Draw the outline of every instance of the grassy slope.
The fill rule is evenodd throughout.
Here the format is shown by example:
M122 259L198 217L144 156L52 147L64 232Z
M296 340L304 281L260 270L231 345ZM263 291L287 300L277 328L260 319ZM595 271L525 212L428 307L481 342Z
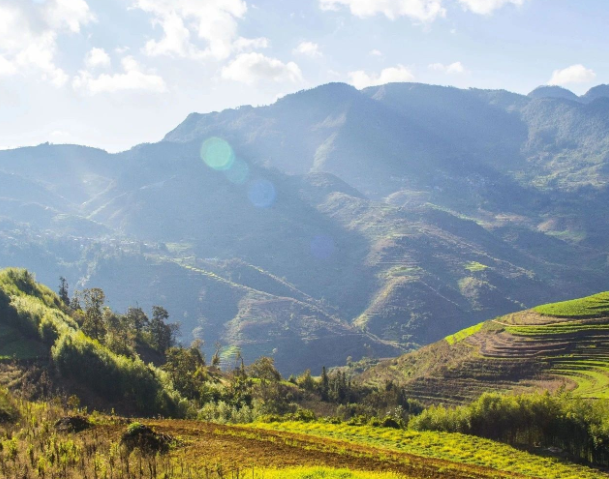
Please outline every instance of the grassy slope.
M557 389L564 386L585 397L609 397L609 293L602 293L586 298L542 306L526 311L501 317L469 328L418 351L381 364L363 374L363 380L380 383L391 378L403 384L411 395L427 402L462 402L472 399L489 390L521 392L534 389Z
M580 299L539 306L533 309L539 313L548 316L570 318L591 318L609 316L609 292L599 293L599 294Z
M21 360L34 359L48 355L48 349L38 341L26 338L17 330L7 325L0 324L0 359L14 359Z
M363 445L377 450L403 454L421 459L447 461L444 468L447 473L454 468L470 466L484 468L489 477L542 477L548 479L577 479L598 478L606 476L592 469L561 462L553 458L536 456L493 441L459 434L405 431L364 426L358 427L353 426L312 423L286 422L288 423L256 424L252 427L279 432L285 432L301 434L324 438L329 441L345 441L352 444Z
M35 282L33 275L22 269L8 268L0 271L0 340L0 359L6 360L19 359L52 359L41 364L51 375L53 386L87 398L87 402L92 402L103 408L113 407L126 413L178 415L177 409L181 399L167 379L164 372L140 359L121 355L113 352L106 346L84 334L75 320L62 311L60 299L54 292L44 285Z

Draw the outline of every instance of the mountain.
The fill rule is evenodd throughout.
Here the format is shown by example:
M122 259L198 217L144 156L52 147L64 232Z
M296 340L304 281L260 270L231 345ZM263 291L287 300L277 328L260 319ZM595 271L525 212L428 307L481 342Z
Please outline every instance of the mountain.
M603 84L605 85L599 85L592 88L584 95L582 96L582 100L589 103L598 99L603 98L609 98L609 85Z
M568 100L578 102L580 101L580 97L579 97L569 90L565 88L558 86L541 86L530 92L528 95L530 98L539 99L547 98Z
M54 285L62 274L75 290L98 285L106 291L110 307L122 309L137 303L147 310L161 302L182 325L183 342L202 337L209 355L219 342L226 358L240 347L248 362L263 354L274 356L283 374L337 365L366 356L389 357L435 341L485 319L547 302L608 289L609 199L609 110L603 98L588 103L525 96L501 90L467 90L410 83L373 87L361 90L336 82L287 96L270 105L191 115L158 143L140 145L119 154L70 145L44 145L0 152L0 266L21 266L37 272L39 280Z
M387 380L398 381L410 396L428 402L466 402L488 391L507 391L522 392L534 390L574 390L579 396L593 398L606 397L609 378L608 346L609 342L609 293L601 293L589 297L541 306L525 311L504 316L472 326L420 350L380 364L363 373L362 380L377 383Z

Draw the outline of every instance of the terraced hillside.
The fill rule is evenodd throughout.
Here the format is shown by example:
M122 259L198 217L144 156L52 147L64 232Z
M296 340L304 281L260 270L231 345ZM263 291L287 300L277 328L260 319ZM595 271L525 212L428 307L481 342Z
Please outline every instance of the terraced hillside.
M427 402L458 403L473 399L484 392L492 390L499 391L556 390L560 388L577 391L579 395L590 398L609 397L609 292L576 300L546 305L494 319L469 328L413 353L382 363L363 374L363 380L377 383L390 379L398 381L405 386L411 396Z

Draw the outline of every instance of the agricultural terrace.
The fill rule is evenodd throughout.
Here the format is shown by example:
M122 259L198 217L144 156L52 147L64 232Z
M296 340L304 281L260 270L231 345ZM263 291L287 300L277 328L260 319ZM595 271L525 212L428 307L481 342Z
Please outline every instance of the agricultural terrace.
M364 375L364 380L381 383L388 379L396 380L405 385L410 396L427 403L460 404L476 398L486 391L509 392L528 392L536 390L555 390L565 388L587 398L609 398L609 293L602 293L586 298L541 306L524 312L511 314L476 325L452 335L437 343L397 359L385 362Z

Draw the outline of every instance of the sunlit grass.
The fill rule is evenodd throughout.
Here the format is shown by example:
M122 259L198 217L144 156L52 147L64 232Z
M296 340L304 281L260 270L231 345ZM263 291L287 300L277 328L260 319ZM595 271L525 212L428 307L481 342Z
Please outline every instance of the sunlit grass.
M363 426L350 426L343 424L286 422L282 423L265 424L255 423L253 427L271 430L306 434L361 444L392 451L398 451L426 458L447 460L452 462L484 467L506 472L521 474L527 477L536 477L548 479L597 479L604 476L589 468L563 463L556 459L537 456L500 443L468 435L437 432L423 432L398 430Z
M447 337L444 339L451 345L453 345L480 331L485 323L483 322L466 329L462 330L455 334Z
M344 469L334 469L318 467L297 467L299 468L277 469L270 469L259 472L255 472L252 477L258 479L410 479L410 476L394 473L387 473L364 471L355 471Z
M544 305L533 308L537 313L548 316L575 318L587 318L600 317L609 315L609 292L604 292L595 295L580 299Z

